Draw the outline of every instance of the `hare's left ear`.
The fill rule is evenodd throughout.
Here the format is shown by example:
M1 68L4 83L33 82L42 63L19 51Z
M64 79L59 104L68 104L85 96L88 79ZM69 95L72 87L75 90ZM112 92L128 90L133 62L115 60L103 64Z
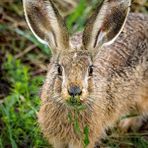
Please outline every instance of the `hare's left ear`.
M23 0L23 4L25 13L25 17L28 24L28 25L35 36L39 41L43 43L48 44L50 48L51 48L53 53L56 53L58 49L59 50L65 50L69 48L69 36L68 31L65 24L63 19L54 5L52 0Z
M127 16L129 12L131 3L131 0L104 0L99 6L94 13L90 18L87 23L83 35L83 44L86 49L91 50L95 49L103 45L108 45L112 43L119 35L126 21Z

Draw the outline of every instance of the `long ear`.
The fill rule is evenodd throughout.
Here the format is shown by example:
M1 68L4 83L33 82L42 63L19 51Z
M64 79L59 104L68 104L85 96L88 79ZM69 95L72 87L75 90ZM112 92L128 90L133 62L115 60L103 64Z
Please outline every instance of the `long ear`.
M58 11L54 6L52 2L52 0L23 0L24 9L25 13L26 20L31 30L37 39L41 42L45 44L48 44L50 48L51 48L53 52L56 52L57 49L60 50L68 49L69 47L69 35L65 24L62 17L60 15Z
M126 21L127 16L129 12L131 3L131 0L104 0L97 8L92 16L91 16L86 25L86 27L83 34L83 42L85 49L95 49L103 45L108 45L112 43L119 35L123 28Z

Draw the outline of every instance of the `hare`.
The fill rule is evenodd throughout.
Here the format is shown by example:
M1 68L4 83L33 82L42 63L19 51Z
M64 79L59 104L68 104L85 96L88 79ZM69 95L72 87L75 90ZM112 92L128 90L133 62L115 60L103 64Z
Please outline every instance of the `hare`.
M135 110L142 115L146 115L148 112L148 16L146 15L129 13L131 2L130 0L104 0L97 8L89 19L83 32L70 37L63 19L59 13L52 0L23 0L25 14L26 20L31 30L37 39L44 44L46 44L52 49L52 58L48 68L47 76L42 89L41 97L42 103L38 115L38 121L44 135L55 148L63 148L67 147L72 148L82 148L84 147L93 148L98 140L105 135L105 129L111 126L122 116L133 110ZM76 106L85 105L84 109L79 111L77 115L77 124L79 124L79 130L80 134L75 131L74 122L71 122L67 119L70 112L72 119L75 115L75 108L69 103L69 99L72 103L76 101ZM84 134L84 130L87 125L88 134ZM83 143L87 135L87 144Z

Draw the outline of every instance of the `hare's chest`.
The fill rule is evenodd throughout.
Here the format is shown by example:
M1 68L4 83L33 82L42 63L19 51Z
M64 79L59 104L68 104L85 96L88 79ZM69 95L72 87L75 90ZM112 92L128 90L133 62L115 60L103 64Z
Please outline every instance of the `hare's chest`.
M41 126L42 129L47 137L57 137L57 138L68 142L69 141L72 139L75 141L80 141L83 134L84 129L87 124L87 121L81 116L83 115L78 116L78 118L76 118L66 110L64 109L53 109L52 107L48 108L48 109L43 106L40 108L39 115L39 122Z

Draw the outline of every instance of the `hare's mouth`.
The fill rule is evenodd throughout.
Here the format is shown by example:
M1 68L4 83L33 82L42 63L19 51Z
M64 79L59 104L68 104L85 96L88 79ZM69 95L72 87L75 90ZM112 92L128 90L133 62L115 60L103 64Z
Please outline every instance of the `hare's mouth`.
M82 101L80 97L81 96L75 96L73 97L69 97L66 101L69 106L73 108L81 110L79 109L85 109L85 106Z

